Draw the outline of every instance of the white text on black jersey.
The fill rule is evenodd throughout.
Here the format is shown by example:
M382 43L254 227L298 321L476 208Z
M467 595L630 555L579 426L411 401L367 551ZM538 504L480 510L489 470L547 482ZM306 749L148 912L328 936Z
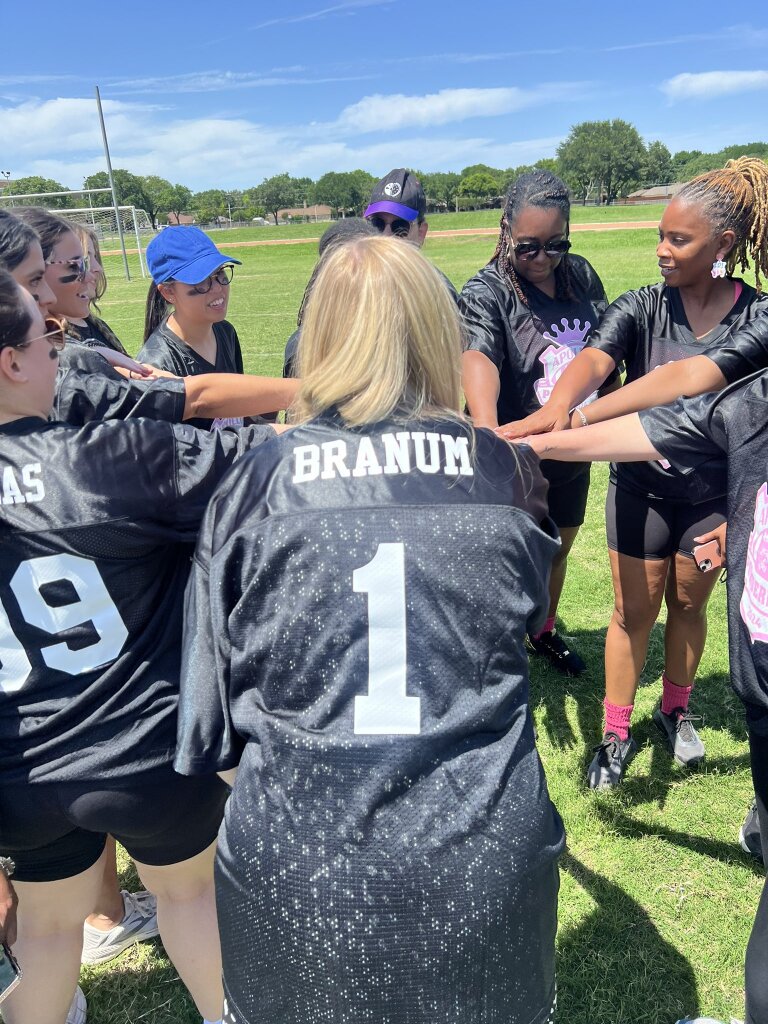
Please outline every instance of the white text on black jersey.
M339 478L402 474L414 471L427 474L441 473L450 476L472 476L468 437L433 432L404 431L372 437L361 436L356 449L345 440L334 440L321 443L294 447L294 484Z

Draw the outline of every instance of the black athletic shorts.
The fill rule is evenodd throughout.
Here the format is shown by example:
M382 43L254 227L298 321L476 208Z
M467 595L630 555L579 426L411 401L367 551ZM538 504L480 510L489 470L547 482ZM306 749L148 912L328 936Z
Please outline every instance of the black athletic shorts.
M100 858L108 834L114 836L134 859L152 866L172 865L200 854L216 839L229 789L217 776L183 777L168 766L126 778L95 783L15 783L0 785L0 855L10 856L16 864L15 879L25 882L53 881L70 877L89 869Z
M726 521L726 496L695 504L677 503L647 497L619 488L610 482L606 499L606 523L608 548L624 555L645 560L663 560L678 553L692 558L692 550L695 545L694 538L715 529Z
M548 494L549 515L559 529L580 527L584 521L590 482L590 465L586 469L567 482L561 483L557 482L549 484ZM546 478L547 474L543 462L542 468Z

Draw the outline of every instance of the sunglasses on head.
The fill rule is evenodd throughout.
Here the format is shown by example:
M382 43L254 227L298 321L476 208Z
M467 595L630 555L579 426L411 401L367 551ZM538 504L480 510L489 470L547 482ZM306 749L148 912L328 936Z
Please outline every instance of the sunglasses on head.
M51 260L46 261L46 266L63 265L71 267L76 272L64 276L59 279L61 283L71 283L76 280L83 281L89 270L90 266L90 260L88 256L77 259Z
M223 287L229 285L233 278L234 270L234 266L230 265L225 265L220 268L203 281L196 285L192 286L191 291L196 294L207 294L212 288L214 281Z
M392 234L401 237L407 237L410 231L411 223L403 218L397 218L389 222L380 216L374 215L369 218L369 223L378 231L384 233L388 223Z
M526 260L535 258L542 249L547 257L554 258L565 255L571 249L571 242L566 239L558 241L550 242L543 244L536 242L527 242L513 243L512 250L519 259Z

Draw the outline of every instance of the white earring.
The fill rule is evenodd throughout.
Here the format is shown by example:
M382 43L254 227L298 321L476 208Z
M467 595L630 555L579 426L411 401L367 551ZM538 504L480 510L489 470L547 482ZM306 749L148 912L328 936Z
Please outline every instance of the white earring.
M726 263L722 260L720 253L717 258L713 263L711 271L711 275L713 279L719 278L724 278L726 275Z

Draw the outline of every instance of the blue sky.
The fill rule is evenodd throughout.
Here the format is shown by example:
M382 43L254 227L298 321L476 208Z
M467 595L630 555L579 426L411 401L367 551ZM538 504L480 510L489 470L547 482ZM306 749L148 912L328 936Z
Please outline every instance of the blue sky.
M426 170L457 170L476 161L506 168L553 154L573 123L619 117L633 122L646 140L661 139L671 149L717 150L730 143L768 140L768 17L762 4L732 6L707 0L641 4L488 2L481 4L404 0L282 0L282 4L213 2L105 4L86 10L44 0L32 16L21 4L4 5L4 57L0 70L0 167L16 177L37 173L75 187L104 164L93 96L95 83L101 87L114 166L165 177L195 189L249 187L280 171L316 178L327 171L363 168L377 175L401 164Z

